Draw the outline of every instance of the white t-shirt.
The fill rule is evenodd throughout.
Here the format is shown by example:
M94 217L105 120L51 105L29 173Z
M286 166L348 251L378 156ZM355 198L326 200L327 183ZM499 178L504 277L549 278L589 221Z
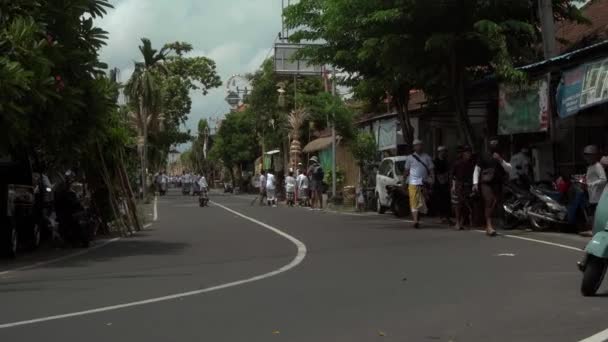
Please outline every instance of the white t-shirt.
M409 170L408 184L415 185L423 185L425 180L427 180L432 174L434 167L433 161L429 155L425 153L419 154L421 155L416 154L420 160L424 163L431 173L427 172L427 170L423 164L422 164L411 155L407 157L405 168L407 170Z
M260 189L264 189L266 186L266 177L264 175L260 175L259 180L259 185Z
M286 192L292 193L295 192L296 184L296 179L292 176L287 176L285 180Z
M275 177L273 174L269 173L266 176L266 189L273 190L275 189Z
M520 152L512 156L510 163L512 167L510 174L510 179L517 179L521 176L530 176L531 158L521 152Z
M308 189L309 185L309 181L307 176L306 175L302 173L303 174L298 175L297 180L297 184L299 189Z
M600 162L598 162L588 167L586 176L587 190L588 188L589 203L593 204L597 204L599 201L606 185L607 181L607 177L604 169Z
M201 176L198 182L199 186L202 188L207 188L208 186L208 184L205 177L203 176L202 178Z

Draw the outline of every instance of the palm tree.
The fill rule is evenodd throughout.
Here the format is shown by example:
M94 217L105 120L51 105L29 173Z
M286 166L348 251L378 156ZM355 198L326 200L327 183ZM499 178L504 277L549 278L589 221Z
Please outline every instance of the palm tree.
M129 80L125 86L125 94L131 103L134 104L135 111L130 114L131 118L137 129L138 133L138 145L141 146L141 174L144 199L146 198L146 188L147 148L148 132L149 128L161 129L164 118L162 114L162 89L160 83L160 76L169 73L164 63L169 49L165 47L159 51L153 48L150 40L146 38L141 38L142 44L139 49L143 57L143 62L135 62L135 69Z

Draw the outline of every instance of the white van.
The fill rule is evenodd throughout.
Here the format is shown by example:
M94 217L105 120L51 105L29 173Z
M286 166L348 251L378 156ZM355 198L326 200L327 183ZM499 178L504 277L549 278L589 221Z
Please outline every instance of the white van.
M375 193L377 201L376 208L378 213L384 213L387 209L391 207L391 199L387 192L386 185L404 185L406 181L404 177L404 173L407 156L397 156L395 157L389 157L384 159L380 164L376 178L376 184Z

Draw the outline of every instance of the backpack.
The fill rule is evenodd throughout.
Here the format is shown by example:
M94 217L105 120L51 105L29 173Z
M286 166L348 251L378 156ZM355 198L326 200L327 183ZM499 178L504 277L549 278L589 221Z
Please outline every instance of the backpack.
M323 168L319 165L317 165L313 170L313 178L317 181L323 181L324 179L324 173Z

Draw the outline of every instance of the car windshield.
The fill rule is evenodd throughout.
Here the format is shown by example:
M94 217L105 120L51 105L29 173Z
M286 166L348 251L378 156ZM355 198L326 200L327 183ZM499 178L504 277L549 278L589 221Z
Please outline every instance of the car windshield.
M395 164L395 168L397 175L401 176L404 175L405 169L405 167L406 161L396 161Z

